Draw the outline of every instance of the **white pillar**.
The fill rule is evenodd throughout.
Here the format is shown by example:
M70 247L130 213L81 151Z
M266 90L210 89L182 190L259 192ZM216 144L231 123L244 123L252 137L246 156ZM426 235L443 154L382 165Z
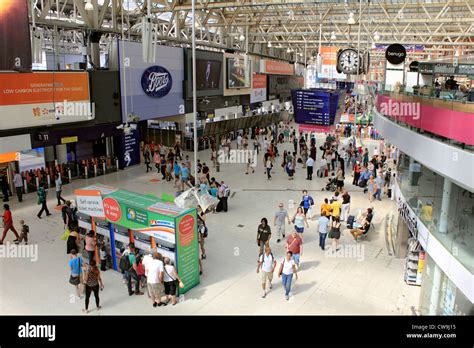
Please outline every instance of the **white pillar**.
M448 221L449 223L448 215L449 211L451 194L452 182L446 177L445 176L444 180L442 200L441 207L441 211L439 225L439 232L442 233L447 233L448 231Z
M413 165L415 161L413 158L414 157L409 157L410 161L409 160L409 165L408 180L410 188L412 186L413 178L413 170L412 172Z
M433 279L430 296L429 304L428 313L424 313L427 315L436 315L439 301L439 298L441 291L440 287L441 289L442 272L440 268L435 264L434 263L433 275Z

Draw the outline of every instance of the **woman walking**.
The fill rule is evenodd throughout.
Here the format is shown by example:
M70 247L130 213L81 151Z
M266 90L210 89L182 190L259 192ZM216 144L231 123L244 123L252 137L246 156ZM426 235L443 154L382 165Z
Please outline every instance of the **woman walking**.
M100 274L100 272L95 262L96 261L90 261L89 267L84 271L85 296L85 309L82 311L87 314L89 311L88 309L89 305L89 301L91 293L93 292L95 298L97 310L101 310L99 294L99 289L103 290L104 286Z
M294 222L294 227L295 229L299 234L302 239L303 236L305 223L309 229L309 225L306 216L302 207L300 207L302 206L298 207L296 212L292 219L293 224Z
M9 230L11 230L14 234L16 238L13 243L18 243L19 238L20 238L13 224L13 220L9 205L8 204L4 204L3 209L4 207L3 221L4 227L3 234L0 241L0 245L4 243L3 242Z
M181 279L176 271L175 267L170 263L170 259L166 257L164 260L164 274L163 278L164 282L165 294L167 302L168 304L171 300L172 306L177 304L176 296L177 290L177 284L180 288L184 288L184 284L182 283Z
M291 251L287 251L285 258L282 261L280 266L279 275L282 279L282 284L285 290L285 299L289 301L289 296L291 289L293 275L295 275L296 281L298 278L295 261L292 259L293 254Z
M333 240L332 241L332 252L336 252L340 250L338 247L339 243L339 240L341 236L340 226L341 228L340 218L338 217L332 217L331 220L330 231L328 237Z
M88 232L85 239L85 249L88 255L89 263L90 263L94 260L95 256L96 247L97 243L94 237L94 231L92 230Z
M79 250L80 242L80 235L78 232L78 227L75 227L70 233L67 240L67 253L68 255L72 253L73 250L77 251Z

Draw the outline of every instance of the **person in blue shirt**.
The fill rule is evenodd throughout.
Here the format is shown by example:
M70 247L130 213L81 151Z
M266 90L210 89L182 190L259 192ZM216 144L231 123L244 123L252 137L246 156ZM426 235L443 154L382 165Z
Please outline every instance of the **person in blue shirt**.
M82 256L78 255L76 249L72 249L71 252L71 258L68 263L71 272L70 276L69 283L75 286L76 290L77 297L81 298L81 287L80 289L81 281L82 267L84 264L84 260L83 262Z
M312 197L309 195L307 190L304 190L303 193L303 197L300 206L302 206L304 211L304 215L306 216L308 210L314 205L314 201Z
M174 161L174 177L175 175L174 187L177 187L177 185L179 182L181 172L181 168L177 161Z
M361 186L366 186L366 184L370 178L371 173L368 171L366 167L364 167L361 174L360 175L359 181L358 183L360 187L362 182L363 183L365 183Z
M189 178L189 171L188 167L183 164L185 163L182 163L181 174L181 190L184 191L184 185L190 185L188 184Z

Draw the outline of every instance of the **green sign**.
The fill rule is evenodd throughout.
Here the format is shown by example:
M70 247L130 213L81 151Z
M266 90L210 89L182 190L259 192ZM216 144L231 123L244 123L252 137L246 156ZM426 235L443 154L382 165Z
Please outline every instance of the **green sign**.
M141 224L145 226L148 226L148 216L147 212L134 208L127 206L126 205L126 209L127 215L126 213L127 220L137 222L135 223Z
M183 289L179 289L179 293L183 294L198 284L199 284L199 259L197 221L196 211L195 210L187 214L176 219L176 236L177 258L177 269L180 277L185 286Z

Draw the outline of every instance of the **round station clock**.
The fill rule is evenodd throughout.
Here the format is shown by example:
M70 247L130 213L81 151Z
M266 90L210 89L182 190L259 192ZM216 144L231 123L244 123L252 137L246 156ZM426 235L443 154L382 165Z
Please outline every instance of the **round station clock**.
M337 57L337 68L338 72L346 74L357 74L358 66L361 71L363 67L363 60L361 56L355 49L351 48L347 48L339 51Z

